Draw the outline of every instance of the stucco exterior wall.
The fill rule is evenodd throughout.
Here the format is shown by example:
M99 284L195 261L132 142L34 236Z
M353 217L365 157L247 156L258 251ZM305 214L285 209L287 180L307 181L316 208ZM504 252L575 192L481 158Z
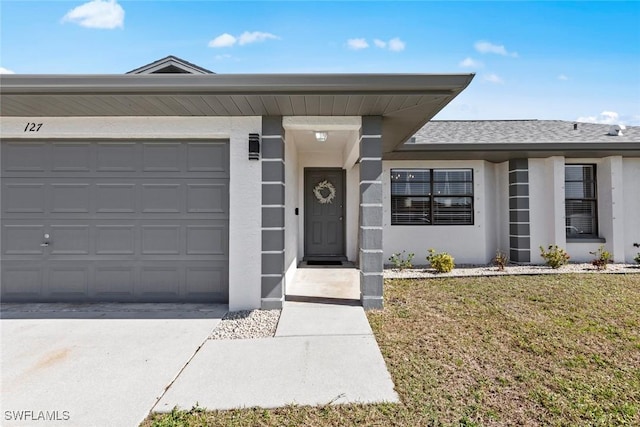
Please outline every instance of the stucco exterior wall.
M623 176L622 180L623 188L624 212L624 250L625 262L630 263L635 263L634 258L640 252L640 248L632 246L635 243L640 244L640 158L626 158L622 160L623 168Z
M550 158L540 159L529 159L530 220L531 234L531 264L544 264L544 259L541 258L539 246L546 248L553 243L566 249L564 198L564 158L555 156Z
M552 157L544 159L529 159L532 263L545 263L539 253L539 246L545 247L554 244L566 249L574 262L589 262L595 257L589 253L595 251L602 245L613 254L615 262L633 262L634 251L633 242L640 242L640 224L639 215L634 214L640 207L640 194L635 183L640 182L640 159L623 159L620 155L602 158L576 158ZM567 241L565 232L564 169L566 164L596 164L598 220L598 237L605 241L581 241L574 239Z
M495 164L484 161L484 185L485 187L483 199L478 198L475 206L476 216L481 214L485 220L484 235L485 233L485 254L486 262L489 262L495 255L498 245L498 223L501 212L500 206L497 204L499 198L497 184L498 180L497 173L497 168Z
M247 152L248 134L261 132L261 117L52 117L40 118L2 117L2 138L51 139L55 138L74 139L192 139L196 138L215 139L222 138L230 140L230 164L229 277L229 304L231 311L260 307L261 243L261 186L261 165L259 161L249 161ZM44 123L39 132L24 133L24 127L27 122Z
M287 284L293 282L299 261L298 254L298 242L300 238L300 232L298 220L299 217L295 215L295 209L299 207L299 179L298 156L294 138L286 138L285 143L285 205L285 292Z
M496 240L496 250L500 250L503 253L509 255L509 245L510 247L509 236L509 171L508 162L504 162L497 164L491 164L494 170L495 180L494 191L495 203L494 207ZM492 210L490 205L486 210L488 215L491 215Z
M495 226L487 224L487 218L495 217L495 208L489 208L486 199L486 192L495 190L493 186L487 184L487 177L484 170L491 165L483 161L383 161L383 213L384 259L386 263L392 253L405 251L415 253L414 265L423 265L427 263L425 258L429 248L448 252L454 257L457 264L480 264L488 263L495 254L495 249L488 250L489 242L495 242ZM396 168L473 168L474 190L474 225L438 225L419 226L391 225L391 195L390 170ZM494 182L489 171L489 182Z

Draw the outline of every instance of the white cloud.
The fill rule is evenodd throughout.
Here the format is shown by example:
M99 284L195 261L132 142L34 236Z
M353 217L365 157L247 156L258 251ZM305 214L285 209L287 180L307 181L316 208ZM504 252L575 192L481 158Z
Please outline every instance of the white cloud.
M484 64L482 62L478 61L475 60L470 57L468 57L459 63L459 66L466 68L482 68Z
M406 48L406 43L397 37L389 40L390 41L385 41L377 38L373 40L375 46L381 49L387 49L396 52L402 51ZM369 46L365 39L350 39L348 42L350 49L361 49L369 47Z
M485 81L496 84L500 84L504 83L503 79L499 76L495 74L485 74L483 77L484 81Z
M365 49L369 47L369 45L366 40L367 39L361 38L353 38L355 39L351 39L347 40L347 45L350 49L354 50L358 50Z
M619 119L619 115L617 112L609 111L602 111L599 115L593 116L584 116L578 117L576 121L581 122L591 123L608 124L622 124Z
M374 43L376 47L383 49L386 48L387 44L385 41L378 39L374 39Z
M6 68L2 67L0 67L0 74L15 74L15 72Z
M239 45L243 45L260 42L270 39L279 39L280 37L270 33L257 31L253 32L246 31L237 37L227 33L224 33L218 36L209 42L208 46L214 48L233 47L236 43Z
M396 37L388 41L389 50L396 52L403 51L405 48L406 44L400 39Z
M561 74L557 76L557 79L562 81L566 81L569 80L568 76L565 75L565 74Z
M214 59L219 61L229 59L233 58L232 57L232 55L228 54L224 54L220 55L216 55L214 58Z
M125 10L114 0L93 0L77 7L69 11L62 19L63 22L72 22L84 27L102 29L113 29L118 27L122 28L124 24Z
M502 45L497 45L487 41L479 41L474 44L475 49L480 53L485 54L491 53L505 56L517 57L519 55L515 52L510 52Z
M246 31L240 35L238 40L239 45L243 45L258 42L262 42L268 39L279 39L279 37L271 33L255 31L256 32L248 32Z
M237 41L236 37L233 36L227 33L223 33L215 38L209 42L208 46L214 48L230 47L234 45Z

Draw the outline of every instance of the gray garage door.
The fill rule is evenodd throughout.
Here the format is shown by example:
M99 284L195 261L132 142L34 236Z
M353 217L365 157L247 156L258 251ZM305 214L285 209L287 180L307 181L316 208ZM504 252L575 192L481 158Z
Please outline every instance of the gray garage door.
M136 301L141 302L172 301L226 302L228 298L229 141L147 142L141 141L95 142L30 142L2 142L1 213L2 301Z

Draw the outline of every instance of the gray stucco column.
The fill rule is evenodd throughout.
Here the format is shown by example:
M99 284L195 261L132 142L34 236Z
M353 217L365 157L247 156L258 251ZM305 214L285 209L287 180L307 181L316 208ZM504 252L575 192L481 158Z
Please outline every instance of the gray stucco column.
M284 297L284 257L285 225L284 221L285 213L285 181L284 130L282 124L282 116L262 117L262 211L261 304L261 309L277 309L282 308Z
M383 204L382 199L382 116L364 116L362 120L362 134L360 142L360 196L359 257L361 300L364 309L383 308L383 262L382 231Z
M509 161L509 222L510 260L516 263L529 263L531 260L530 237L529 189L528 174L528 159L513 159Z

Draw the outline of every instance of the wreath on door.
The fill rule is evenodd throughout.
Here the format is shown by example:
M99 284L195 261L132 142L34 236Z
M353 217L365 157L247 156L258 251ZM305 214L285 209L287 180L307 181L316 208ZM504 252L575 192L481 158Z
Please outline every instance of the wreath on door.
M317 183L313 190L315 196L319 203L324 204L328 204L332 202L336 195L336 190L333 184L326 180L324 180L318 183Z

